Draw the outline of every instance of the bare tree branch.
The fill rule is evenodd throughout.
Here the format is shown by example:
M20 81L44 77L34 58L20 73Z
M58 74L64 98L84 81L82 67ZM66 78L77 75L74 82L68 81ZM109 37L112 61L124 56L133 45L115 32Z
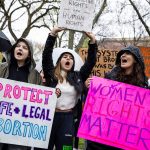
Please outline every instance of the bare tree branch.
M150 6L150 0L146 0L146 1Z
M4 0L1 0L0 3L1 8L0 11L0 16L1 14L0 21L1 21L0 25L0 29L2 30L7 27L8 27L10 33L15 40L17 39L17 37L16 33L13 28L13 24L18 20L21 20L24 15L28 16L27 17L27 22L24 22L24 27L25 25L24 31L23 29L21 37L27 37L29 33L32 28L37 28L45 26L46 28L46 24L44 22L42 26L41 23L42 25L42 20L44 21L44 19L50 11L53 11L54 9L58 9L58 7L56 7L55 3L59 3L55 0L34 0L30 1L20 0L13 0L9 2ZM13 14L19 14L19 16L15 15ZM23 13L20 14L20 11L21 13L23 9ZM7 8L6 6L7 4ZM15 6L17 7L14 7Z
M144 20L143 19L139 11L136 6L132 0L129 0L129 1L133 7L137 14L139 19L143 25L149 36L150 36L150 31L148 26Z

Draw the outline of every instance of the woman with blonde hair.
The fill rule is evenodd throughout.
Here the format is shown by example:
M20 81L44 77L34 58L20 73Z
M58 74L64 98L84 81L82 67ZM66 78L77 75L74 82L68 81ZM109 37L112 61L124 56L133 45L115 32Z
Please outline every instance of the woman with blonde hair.
M58 59L53 60L54 57L52 57L54 53L53 49L57 35L57 33L63 30L62 28L56 27L51 31L51 32L48 37L46 43L45 48L43 52L43 58L42 63L43 65L44 77L46 80L46 86L54 87L58 89L60 89L56 91L61 94L57 101L54 118L51 133L48 150L53 150L53 149L55 145L56 150L72 150L73 148L74 126L73 113L73 109L77 103L78 97L82 92L84 87L83 84L88 77L92 70L96 62L96 58L97 46L96 42L95 37L92 33L87 33L86 31L86 34L90 39L88 51L88 56L86 61L82 67L77 69L76 67L79 62L79 58L78 60L75 54L76 54L73 50L63 49L61 48L55 49L57 52L57 57Z

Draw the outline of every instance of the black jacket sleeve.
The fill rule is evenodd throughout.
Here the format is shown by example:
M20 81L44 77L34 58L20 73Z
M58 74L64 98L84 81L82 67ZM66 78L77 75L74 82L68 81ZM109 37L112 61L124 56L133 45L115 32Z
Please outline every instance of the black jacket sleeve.
M83 82L87 81L86 80L89 76L90 75L93 68L96 63L96 59L97 49L98 51L97 43L91 44L89 42L88 54L87 59L82 67L81 66L80 73L81 77Z
M46 41L45 46L43 53L42 60L42 65L45 79L47 80L51 78L52 78L53 74L54 67L53 62L52 56L53 48L55 43L56 37L54 37L50 35L49 35Z

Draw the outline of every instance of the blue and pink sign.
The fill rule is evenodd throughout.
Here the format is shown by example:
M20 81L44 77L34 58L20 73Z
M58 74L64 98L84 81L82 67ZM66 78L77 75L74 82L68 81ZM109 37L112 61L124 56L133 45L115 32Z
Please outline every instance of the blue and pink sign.
M113 146L127 150L150 150L150 90L127 84L97 77L93 77L89 90L84 109L80 123L78 134L79 137L94 141L100 143L108 145Z
M12 144L23 145L33 147L47 148L48 146L53 119L54 113L55 112L56 100L55 90L56 89L47 87L30 84L22 82L13 81L13 80L4 79L0 78L0 143L8 143Z

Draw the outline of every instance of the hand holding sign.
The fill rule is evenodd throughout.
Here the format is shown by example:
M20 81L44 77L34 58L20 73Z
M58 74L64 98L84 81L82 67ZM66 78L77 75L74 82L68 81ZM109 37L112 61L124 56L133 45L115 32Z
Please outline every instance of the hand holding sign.
M91 80L93 79L89 77L85 82L86 89L87 88L89 88Z
M131 85L119 82L101 78L93 77L90 84L91 84L89 89L81 119L78 134L79 137L94 141L100 143L116 147L127 150L149 150L150 146L150 104L149 100L150 90Z
M66 28L57 27L57 26L53 28L51 32L52 37L53 36L57 36L58 32L59 32L65 29Z
M58 23L59 26L74 30L82 31L86 31L90 32L92 29L92 25L94 17L94 14L95 0L79 0L81 1L73 0L62 0L61 3L59 14Z
M90 43L93 44L96 42L95 35L91 32L85 32L85 33L90 39Z

